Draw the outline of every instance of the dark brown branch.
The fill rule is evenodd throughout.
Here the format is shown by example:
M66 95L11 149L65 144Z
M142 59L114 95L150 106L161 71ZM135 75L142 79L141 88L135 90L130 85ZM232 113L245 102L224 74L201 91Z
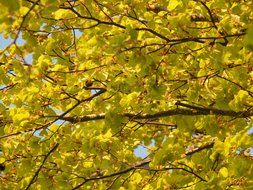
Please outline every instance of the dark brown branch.
M108 19L112 22L113 22L112 18L103 10L103 7L98 1L94 0L94 1L97 5L99 8Z
M14 40L13 42L15 45L18 38L22 28L25 22L25 21L29 14L39 2L41 0L37 0L36 3L35 1L31 7L23 17L22 21L18 29L18 31Z
M189 109L176 108L171 110L158 112L154 114L144 114L124 113L123 116L125 117L132 118L140 120L141 119L153 119L157 118L173 116L178 115L192 116L203 115L212 115L227 116L239 118L246 118L252 116L253 116L253 112L247 111L238 111L238 112L230 110L225 110L208 107L202 107L190 105L182 103L177 103L177 105L189 108ZM99 114L93 114L84 116L76 117L63 117L60 119L74 123L90 121L105 119L105 115L106 114L103 113ZM44 116L47 117L60 117L58 116Z
M136 120L136 121L134 119L133 121L138 123L138 124L142 124L146 125L144 124L150 125L165 126L173 128L177 128L177 125L175 124L168 124L164 123L154 122L150 121L152 122L149 121L145 122L141 122Z
M128 169L123 170L110 174L101 176L97 176L88 178L85 178L84 181L72 189L73 190L79 189L81 187L86 183L90 181L99 180L107 178L110 178L116 176L122 175L134 170L139 169L151 171L158 172L172 170L181 170L194 175L194 176L202 181L206 182L206 180L196 173L190 168L190 170L187 169L182 167L177 167L173 165L173 167L167 167L160 169L153 169L148 167L147 164L149 164L151 161L151 159L147 159L135 164L131 167L127 168Z
M35 173L33 177L26 188L26 190L28 190L35 181L39 174L39 173L41 170L47 159L50 155L50 154L56 150L59 145L59 143L55 144L57 145L53 145L55 146L47 153L40 166Z
M190 16L191 21L194 22L211 22L209 19L201 15L193 14ZM219 21L218 17L214 16L213 17L213 21L215 22L219 22Z
M188 42L193 41L202 43L206 42L202 40L215 40L227 38L234 37L238 37L246 35L246 32L240 32L242 33L229 34L221 36L215 36L199 37L194 37L182 38L174 39L170 39L170 42Z
M70 10L80 18L81 18L94 21L98 23L99 24L111 25L116 26L123 29L126 29L126 27L121 25L114 22L112 22L102 21L94 17L88 16L84 16L82 15L72 7L60 7L63 9L68 9Z
M91 20L95 21L99 24L111 25L124 29L126 29L126 27L120 24L113 22L103 21L98 19L94 17L89 16L88 18L88 16L84 16L82 15L72 7L60 7L64 9L68 9L70 10L74 13L80 18L87 19L87 20ZM135 30L140 31L147 31L162 39L167 41L168 43L170 40L168 38L157 32L149 28L135 28Z
M193 174L193 175L202 181L207 182L206 180L196 173L192 171L194 170L191 169L191 170L186 169L182 167L176 167L172 166L174 167L167 167L160 169L152 169L145 167L141 167L137 169L144 169L149 171L158 172L162 171L175 170L181 170L186 172L189 173Z
M215 20L211 11L209 8L204 2L200 1L200 2L205 8L208 12L209 15L214 28L217 29L218 29L218 28L215 23Z
M204 6L207 11L209 15L214 28L218 31L220 35L222 35L224 34L220 31L219 31L217 26L216 25L215 20L211 11L209 8L204 2L200 1L200 3ZM222 44L220 45L226 46L228 42L229 41L225 38L227 37L224 37L224 42L219 44Z
M98 176L87 178L81 183L72 189L73 190L79 189L81 187L86 183L89 181L98 180L112 177L124 174L136 169L136 168L141 167L145 165L150 163L152 161L150 160L145 160L143 161L138 163L133 166L121 171L117 172L107 175L102 176Z
M212 148L214 144L214 142L212 142L203 146L201 146L191 151L185 153L186 156L189 156L201 151L207 149Z
M1 88L0 87L0 91L3 91L8 90L12 88L16 85L18 84L16 83L12 84L11 84L7 86L5 86Z
M58 120L62 120L69 121L65 119L64 120L65 116L66 115L82 103L85 102L90 101L94 98L100 95L106 91L105 89L104 89L83 100L79 101L73 106L65 112L60 115L51 117L55 119L46 124L34 129L34 128L23 131L21 131L14 133L9 134L1 136L0 139L8 138L9 137L18 135L29 132L37 131L44 128L48 127ZM46 116L49 117L51 116ZM96 116L98 116L97 114ZM94 120L96 120L95 118Z
M242 36L246 34L245 32L234 34L229 34L217 36L201 37L191 37L174 39L170 39L167 37L161 34L150 28L146 28L135 28L135 30L140 31L146 31L166 41L167 43L172 42L178 42L178 44L182 43L189 42L206 43L206 40L213 40L224 39L232 37L238 37ZM72 11L78 17L83 19L90 20L97 22L94 26L94 27L99 25L100 24L109 25L118 27L122 29L126 29L126 26L119 24L115 22L110 21L110 22L101 20L92 16L86 16L82 15L76 10L72 7L67 7L61 6L62 9L68 9ZM212 21L215 23L215 18L212 18Z
M223 77L219 75L215 75L218 77L231 83L237 86L241 89L249 93L250 96L253 97L253 92L245 88L239 84L234 82L234 81L231 80L227 78Z
M200 113L197 115L212 115L229 116L241 118L245 118L253 115L253 112L247 111L238 111L238 112L230 110L224 110L211 107L202 107L194 105L190 105L185 103L180 102L176 102L176 105L192 109L192 110L196 110L196 113Z
M39 5L39 2L35 2L31 0L25 0L28 2L34 4Z
M147 31L162 39L168 42L170 42L170 39L155 31L149 28L135 28L135 30L140 31Z

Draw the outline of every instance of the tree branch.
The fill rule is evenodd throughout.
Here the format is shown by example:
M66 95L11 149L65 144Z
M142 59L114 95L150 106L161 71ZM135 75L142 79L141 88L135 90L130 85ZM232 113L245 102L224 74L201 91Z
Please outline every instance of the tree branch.
M215 142L210 142L212 143L209 143L203 146L201 146L191 151L185 153L186 156L190 156L194 154L203 150L208 149L213 147Z
M23 17L22 21L18 29L18 31L13 42L15 45L18 38L22 28L25 22L25 21L29 14L35 7L40 1L40 0L35 1L37 2L33 2L33 5L31 7Z
M39 173L41 170L47 159L50 155L50 154L56 150L59 145L59 143L57 143L47 154L43 160L40 166L35 173L33 177L26 188L26 190L28 190L35 181L39 174Z
M207 182L206 180L196 173L190 168L190 170L187 169L183 167L176 167L174 164L173 167L165 167L161 169L156 169L148 168L150 167L145 165L149 164L152 160L151 159L147 159L137 163L130 167L126 169L110 174L106 175L98 176L87 178L85 178L83 182L74 187L72 190L75 190L80 188L86 183L89 181L105 179L106 178L110 178L115 176L119 176L120 175L125 174L133 170L139 169L144 170L159 172L163 171L174 170L181 170L194 175L194 176L202 181Z
M89 181L98 180L112 177L124 174L136 169L136 168L141 167L145 165L150 163L152 161L149 159L147 160L145 160L136 164L135 165L124 170L121 170L121 171L106 175L101 176L97 176L89 178L87 178L81 183L72 189L73 190L79 189L81 187L86 183Z
M218 109L210 107L202 107L180 103L175 104L181 106L188 108L190 109L180 108L178 108L165 111L158 112L154 114L142 114L128 113L124 113L122 114L124 117L133 118L136 120L147 119L152 119L166 117L178 115L192 116L203 115L208 115L227 116L239 118L246 118L252 116L253 116L253 112L247 111L238 111L238 112L231 110L226 110ZM79 116L67 116L60 118L63 120L68 121L72 123L84 122L89 121L100 120L105 119L105 113L102 113L98 114L93 114L77 117ZM44 116L47 117L60 117L58 116Z

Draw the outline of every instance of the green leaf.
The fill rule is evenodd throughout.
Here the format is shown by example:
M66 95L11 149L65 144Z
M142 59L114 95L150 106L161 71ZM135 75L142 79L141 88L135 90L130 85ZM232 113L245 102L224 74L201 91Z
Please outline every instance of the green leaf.
M6 7L10 10L8 11L12 11L13 12L18 10L20 6L20 1L14 0L7 1L3 0L0 0L0 4L2 4L2 6Z
M132 40L133 38L133 40L137 39L138 35L138 31L135 30L132 26L128 25L126 29L126 32L128 32Z
M137 92L133 92L127 95L123 96L119 103L121 106L127 108L133 104L134 104L134 103L137 99L139 95L139 93Z
M249 50L253 50L253 25L249 26L249 27L247 31L247 33L245 37L245 42L246 46Z

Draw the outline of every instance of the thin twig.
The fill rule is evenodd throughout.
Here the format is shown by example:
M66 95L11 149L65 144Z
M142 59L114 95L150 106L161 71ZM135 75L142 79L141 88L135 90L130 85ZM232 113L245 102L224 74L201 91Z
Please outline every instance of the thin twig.
M59 145L59 143L58 143L56 144L55 144L53 148L47 153L40 166L37 170L33 176L33 177L26 188L26 190L28 190L35 181L39 174L39 173L41 170L47 159L50 155L53 151L54 152Z

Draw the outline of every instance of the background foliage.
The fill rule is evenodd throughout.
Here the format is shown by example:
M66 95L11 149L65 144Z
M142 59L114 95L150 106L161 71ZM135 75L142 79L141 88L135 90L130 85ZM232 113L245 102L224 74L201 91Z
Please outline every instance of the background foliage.
M121 1L71 0L0 0L0 32L7 38L12 38L12 43L1 51L0 83L1 87L0 100L1 125L0 130L1 162L0 189L146 189L253 189L253 168L250 150L253 141L250 133L253 101L252 72L253 28L253 1L233 0L159 0L155 1L125 0ZM146 147L148 154L145 158L138 157L133 152L140 146ZM17 44L18 39L23 39L25 43ZM32 56L32 60L27 61L27 56Z

